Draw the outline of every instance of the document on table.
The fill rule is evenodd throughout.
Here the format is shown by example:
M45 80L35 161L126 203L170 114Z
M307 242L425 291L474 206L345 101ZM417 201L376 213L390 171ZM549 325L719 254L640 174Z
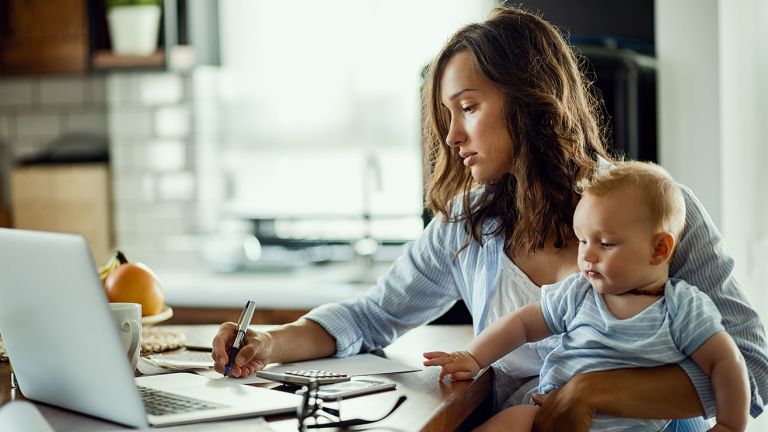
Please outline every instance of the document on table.
M183 351L185 352L149 355L146 360L160 367L181 370L213 368L214 363L210 352L190 351Z
M265 370L276 372L291 370L310 370L315 369L355 376L393 373L410 372L422 370L397 361L370 354L361 354L353 356L340 358L327 358L282 364L271 364ZM272 382L252 375L244 378L229 378L234 381L243 384L264 383ZM222 375L212 370L195 371L204 376L212 378L223 378Z
M166 354L157 354L146 357L140 357L137 367L142 374L147 375L151 375L199 369L208 369L213 367L213 362L210 352L188 351Z

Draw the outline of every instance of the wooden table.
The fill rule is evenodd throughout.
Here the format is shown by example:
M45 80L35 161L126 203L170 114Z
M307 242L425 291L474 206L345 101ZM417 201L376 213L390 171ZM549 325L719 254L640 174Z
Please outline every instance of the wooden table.
M341 402L342 417L376 418L388 411L400 395L405 395L409 398L392 416L365 429L370 430L442 432L457 430L468 417L479 408L486 411L491 388L491 373L487 371L473 381L451 382L437 382L438 368L427 368L418 372L382 375L380 377L394 381L397 385L397 390L350 399ZM473 338L471 326L431 325L415 329L405 335L384 350L388 357L410 365L421 366L421 352L433 350L454 350L464 348ZM44 405L37 404L43 414L57 432L78 431L108 431L127 430L121 426ZM10 388L8 363L0 363L0 405L14 399L23 399L19 392ZM186 332L188 338L209 340L216 331L216 326L166 326ZM296 431L297 423L295 418L283 416L267 417L270 427L276 432ZM176 428L163 428L157 430L170 431Z

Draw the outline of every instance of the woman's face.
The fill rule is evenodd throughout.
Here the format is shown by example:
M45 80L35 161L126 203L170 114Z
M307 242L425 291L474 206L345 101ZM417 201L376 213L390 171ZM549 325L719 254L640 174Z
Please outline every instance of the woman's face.
M442 76L440 91L441 102L450 112L450 125L446 139L447 144L454 149L457 156L462 159L464 165L470 168L472 177L481 182L491 182L512 171L512 140L508 130L504 107L504 97L500 90L479 72L471 55L467 52L459 52L448 61Z

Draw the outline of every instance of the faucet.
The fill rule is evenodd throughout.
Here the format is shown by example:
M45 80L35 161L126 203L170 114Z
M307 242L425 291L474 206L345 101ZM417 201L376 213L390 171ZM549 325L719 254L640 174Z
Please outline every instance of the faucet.
M362 212L363 226L363 236L354 243L353 248L356 255L360 258L363 265L361 269L363 276L373 270L374 261L373 257L379 247L379 242L373 238L371 230L371 194L372 190L381 191L383 188L383 181L380 163L376 155L372 151L368 150L364 160L362 199L363 208Z

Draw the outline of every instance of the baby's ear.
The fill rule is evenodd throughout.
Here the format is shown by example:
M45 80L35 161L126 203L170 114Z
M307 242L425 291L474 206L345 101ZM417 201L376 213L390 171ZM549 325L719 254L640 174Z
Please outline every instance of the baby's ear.
M654 265L658 265L668 261L671 257L675 242L674 236L668 232L658 234L654 238L654 251L650 262Z

